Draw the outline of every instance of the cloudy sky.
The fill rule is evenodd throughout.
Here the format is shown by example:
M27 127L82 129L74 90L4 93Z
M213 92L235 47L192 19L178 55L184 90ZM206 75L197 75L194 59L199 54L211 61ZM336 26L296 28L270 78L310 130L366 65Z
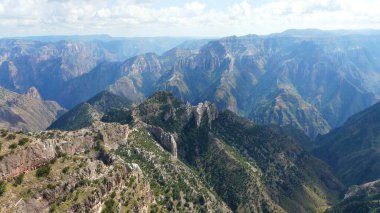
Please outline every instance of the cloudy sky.
M36 35L54 35L91 34L109 34L115 36L176 36L217 37L231 35L258 34L265 34L297 28L342 29L380 29L380 0L233 0L205 0L201 1L171 0L0 0L0 37Z

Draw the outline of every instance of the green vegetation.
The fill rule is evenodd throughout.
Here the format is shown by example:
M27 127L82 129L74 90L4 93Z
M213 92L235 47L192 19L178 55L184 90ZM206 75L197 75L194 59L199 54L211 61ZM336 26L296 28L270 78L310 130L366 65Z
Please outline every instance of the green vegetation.
M27 138L21 138L18 143L19 146L22 146L29 142L29 139Z
M112 199L108 199L104 204L104 206L101 212L102 213L112 213L116 212L115 207L115 201L111 198Z
M70 168L71 167L66 166L68 167L63 168L62 171L63 174L67 174Z
M380 152L377 151L380 146L380 104L377 104L349 118L343 126L333 131L326 135L317 138L317 142L320 146L313 150L313 153L318 157L328 163L345 184L349 186L352 185L358 185L377 180L380 176L380 164L376 163L380 157Z
M16 134L14 133L10 133L12 134L7 134L9 135L5 138L8 140L14 140L16 138Z
M6 189L6 182L4 181L0 181L0 196L1 196L5 193Z
M332 208L327 210L326 213L376 213L380 212L380 194L375 194L377 195L365 196L366 195L360 196L355 196L344 200L337 205Z
M156 143L143 128L130 134L128 141L134 146L132 147L122 147L118 149L116 153L124 158L126 162L137 163L142 170L149 183L155 197L157 204L150 207L151 212L160 212L160 209L167 209L167 211L172 211L187 212L189 207L195 205L196 212L200 212L206 201L206 197L208 197L208 193L206 188L193 172L183 164L180 161L172 161L169 153L159 148ZM130 188L136 187L136 181L135 177L131 177L129 181L125 184Z
M113 110L118 110L127 111L132 106L132 102L126 98L121 96L116 95L107 91L103 91L84 103L80 104L62 116L49 127L49 129L71 130L75 130L86 127L90 126L94 121L99 121L103 114L109 111L108 116L113 116ZM116 119L122 119L121 117ZM129 119L127 115L127 120Z
M36 177L40 178L43 177L47 177L49 175L51 168L49 164L45 164L47 165L42 166L36 170Z
M0 136L4 138L5 137L8 135L8 130L4 129L0 129Z
M19 175L15 178L14 183L14 185L17 186L22 184L24 178L24 174L23 173Z
M11 149L16 149L18 145L15 143L11 143L13 144L10 144L8 148Z

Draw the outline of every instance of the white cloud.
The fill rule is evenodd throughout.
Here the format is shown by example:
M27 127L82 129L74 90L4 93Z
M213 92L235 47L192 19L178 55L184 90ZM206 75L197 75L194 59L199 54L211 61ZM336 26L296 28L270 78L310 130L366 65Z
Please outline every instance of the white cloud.
M247 0L237 2L225 8L213 8L207 5L207 1L193 1L185 2L181 5L177 5L162 7L157 7L157 0L36 0L0 0L0 25L2 29L0 36L52 34L79 34L108 33L119 36L155 36L159 35L180 36L219 36L254 33L262 34L280 31L291 28L351 29L362 28L380 28L380 0L276 0L255 6Z

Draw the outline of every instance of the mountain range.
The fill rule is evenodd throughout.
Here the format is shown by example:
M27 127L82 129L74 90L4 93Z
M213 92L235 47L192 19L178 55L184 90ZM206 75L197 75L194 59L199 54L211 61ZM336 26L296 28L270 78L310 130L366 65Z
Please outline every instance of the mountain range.
M29 184L36 182L31 165L18 165L24 161L46 163L50 166L52 174L60 173L64 165L71 165L69 171L82 171L81 166L77 169L71 161L77 156L84 162L83 169L103 163L105 168L118 165L138 165L142 172L146 187L142 188L133 188L134 193L143 193L139 190L147 189L150 196L144 195L144 199L149 199L144 208L153 209L153 199L157 203L154 208L180 210L203 208L209 210L243 212L253 210L260 212L308 212L326 208L337 202L344 187L324 163L303 150L292 137L282 133L275 127L257 125L229 111L219 112L213 104L207 102L192 106L182 102L168 92L158 92L136 107L131 107L128 102L122 106L121 101L108 104L110 110L98 110L104 112L100 120L94 120L81 130L69 117L81 120L78 116L87 117L88 113L78 112L75 108L60 118L56 123L70 122L62 128L74 130L70 132L56 130L34 134L28 137L27 148L21 149L16 147L11 154L8 149L3 150L3 158L0 162L0 175L7 178L15 177L26 171L23 190L28 190ZM39 189L30 193L31 198L42 196L42 201L26 199L16 206L22 210L35 208L45 212L52 206L56 209L91 209L96 208L95 204L84 206L72 199L77 193L85 203L92 201L86 191L90 190L99 174L94 173L95 180L84 172L81 179L88 180L69 192L58 187L51 198L45 197L53 189L39 184ZM120 211L125 208L121 203L122 190L133 190L127 186L119 188L117 181L107 194L116 193L114 207ZM95 108L106 100L115 100L114 95L104 91L87 102ZM35 149L34 155L27 155L25 159L10 164L10 161L30 149ZM23 191L13 186L4 193L12 197ZM78 179L73 177L66 180L66 185L78 185ZM54 184L66 175L59 175L54 179L48 174L50 184ZM37 148L43 143L49 143L52 151ZM4 146L12 143L12 139L3 141ZM107 198L98 198L97 202L106 202ZM136 208L141 209L140 203L135 203ZM0 200L5 205L11 201ZM171 201L165 201L167 195ZM76 145L69 145L64 143L72 143ZM47 163L54 159L53 163Z
M56 43L40 46L47 51L43 52L37 48L36 59L29 60L42 62L35 65L27 64L28 59L23 60L19 58L29 58L32 54L26 53L15 60L20 61L18 66L10 59L3 57L0 74L1 86L14 91L24 90L28 87L35 86L40 92L43 98L56 101L66 108L71 108L78 104L87 100L105 89L124 96L135 102L140 102L158 90L168 90L184 101L188 101L193 104L207 100L213 102L220 109L228 109L250 119L255 122L265 124L273 123L283 126L289 125L301 129L313 138L343 124L348 117L379 101L380 88L377 83L380 78L379 69L380 65L379 34L329 34L317 33L313 36L304 36L302 31L289 31L282 34L267 36L255 36L231 37L205 42L188 42L160 55L149 53L133 57L121 62L116 61L117 55L95 44L80 46L81 43ZM49 53L63 55L57 59L62 63L49 60ZM14 68L19 66L37 67L34 73L28 69ZM22 52L29 52L25 45L18 45L24 48L13 48ZM53 50L57 44L62 45L59 53ZM21 55L5 50L4 55ZM56 70L57 74L51 75L52 70ZM35 80L29 79L32 72ZM65 54L72 56L66 59ZM46 78L45 73L52 76Z
M263 36L252 35L214 39L170 38L114 38L106 35L82 36L54 36L0 39L0 212L13 212L296 212L355 213L380 211L380 168L379 164L380 120L380 31L323 31L310 29L306 30L289 30L282 33Z

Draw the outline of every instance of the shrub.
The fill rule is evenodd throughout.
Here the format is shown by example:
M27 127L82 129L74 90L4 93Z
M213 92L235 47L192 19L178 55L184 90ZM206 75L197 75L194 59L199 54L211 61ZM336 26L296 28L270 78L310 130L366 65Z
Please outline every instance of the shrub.
M111 213L115 212L114 209L115 201L112 199L107 200L104 204L105 205L101 212L102 213Z
M47 186L48 189L52 190L56 187L54 185L49 183Z
M4 181L0 181L0 196L1 196L5 193L6 189L6 183Z
M112 199L115 198L116 194L117 193L113 192L112 191L111 196Z
M69 172L69 167L64 167L66 168L63 168L62 172L63 174L67 174L68 170Z
M8 133L9 132L5 129L1 129L0 132L0 136L2 137L6 137Z
M21 185L23 181L24 175L23 173L21 174L15 178L14 183L15 186Z
M16 136L13 132L12 134L10 134L5 138L8 140L13 140L17 137Z
M36 173L36 177L45 177L49 175L51 169L49 165L45 165L37 169Z
M29 143L29 139L27 138L23 138L19 140L18 145L22 146L26 144L28 141Z
M10 145L9 144L9 149L16 149L18 145L14 143Z

